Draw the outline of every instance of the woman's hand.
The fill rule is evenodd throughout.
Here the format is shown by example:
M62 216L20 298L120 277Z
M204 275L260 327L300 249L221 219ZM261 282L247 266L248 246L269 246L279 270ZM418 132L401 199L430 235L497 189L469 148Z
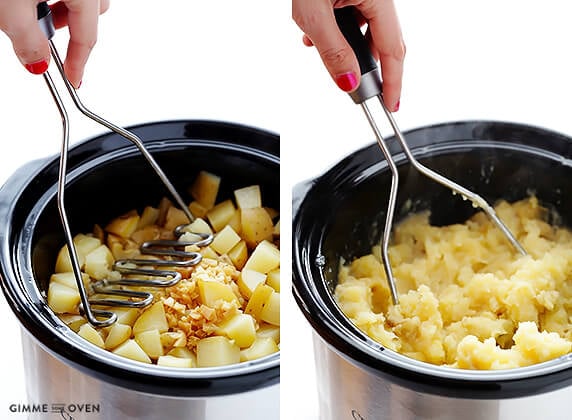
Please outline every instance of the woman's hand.
M61 0L50 5L54 23L57 29L68 25L70 36L64 66L66 76L74 87L78 88L81 83L86 62L97 39L98 16L109 8L109 0ZM50 52L47 38L41 30L37 20L37 8L38 0L0 0L0 29L8 35L12 42L14 50L18 58L27 70L34 74L41 74L47 70L50 59Z
M383 83L383 95L386 106L393 111L398 111L401 91L405 45L403 41L399 22L394 5L392 0L292 0L292 9L293 19L305 34L303 40L305 45L316 47L327 69L339 88L347 92L355 90L359 84L360 78L359 66L355 55L339 29L335 20L333 9L341 7L352 6L356 7L363 17L363 22L369 24L366 35L370 43L373 56L380 61Z

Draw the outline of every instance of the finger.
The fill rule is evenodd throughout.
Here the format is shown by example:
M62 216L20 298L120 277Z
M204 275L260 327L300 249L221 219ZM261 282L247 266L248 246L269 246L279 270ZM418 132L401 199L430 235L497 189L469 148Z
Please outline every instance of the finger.
M64 1L58 1L50 6L52 13L53 22L56 29L68 26L68 10L66 5ZM108 10L109 6L109 0L100 0L100 4L99 13L102 14Z
M95 0L64 0L67 10L67 23L69 27L70 37L64 67L66 75L73 86L78 88L82 81L85 65L94 46L97 40L97 32L98 18L100 10L100 2Z
M306 35L308 39L317 49L327 70L340 89L349 92L354 90L359 84L360 73L356 57L351 48L340 31L335 20L332 6L329 0L319 1L301 1L293 3L293 18Z
M37 17L36 1L26 1L22 0L14 3L2 13L2 27L12 42L15 53L18 58L28 71L34 74L39 74L43 73L47 70L50 58L50 51L48 41L45 35L40 28Z
M314 45L311 40L308 36L304 34L303 39L303 44L306 46L310 47L314 46Z
M360 8L360 10L369 23L369 29L371 36L373 50L376 52L380 60L383 83L383 95L386 106L393 111L397 111L399 107L402 86L403 66L406 51L399 22L393 1L389 0L381 1L364 1Z

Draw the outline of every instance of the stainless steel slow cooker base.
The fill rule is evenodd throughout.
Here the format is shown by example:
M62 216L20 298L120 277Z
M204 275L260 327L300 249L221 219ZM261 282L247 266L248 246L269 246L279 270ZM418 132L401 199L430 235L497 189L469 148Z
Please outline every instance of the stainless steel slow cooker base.
M28 402L32 404L45 404L48 408L49 413L36 417L32 415L31 419L64 419L57 411L60 407L75 420L151 420L166 419L189 420L226 419L231 412L233 420L266 420L275 417L276 410L279 405L279 384L248 392L215 397L189 398L177 398L140 392L126 388L117 386L85 374L53 356L38 342L26 330L22 329L22 340Z
M376 376L348 361L329 346L318 334L314 333L313 338L319 400L320 420L370 420L377 419L400 420L532 420L546 419L555 420L567 420L571 418L569 407L572 396L572 388L565 388L545 394L523 398L486 400L446 397L422 392L390 382L380 376Z

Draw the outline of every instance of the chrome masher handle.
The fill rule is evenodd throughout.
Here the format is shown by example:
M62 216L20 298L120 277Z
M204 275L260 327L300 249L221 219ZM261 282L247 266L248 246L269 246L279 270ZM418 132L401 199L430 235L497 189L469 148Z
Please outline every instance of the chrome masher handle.
M62 142L58 180L57 204L68 248L73 270L81 301L81 308L89 322L94 326L101 327L113 324L117 320L117 315L110 311L92 309L83 281L78 257L65 208L65 191L69 142L69 119L61 97L48 71L44 72L44 78L62 118ZM161 168L146 148L140 138L133 133L108 121L87 109L81 101L75 89L66 77L63 63L52 40L55 30L50 9L46 2L42 2L37 5L37 14L40 27L48 39L52 58L75 105L82 114L130 141L136 146L169 191L190 222L194 222L194 217L179 194ZM112 290L106 289L105 293L120 295L141 300L133 302L124 302L135 307L142 306L149 303L153 296L148 293L124 290ZM199 243L208 245L213 239L213 235L204 235ZM115 300L106 300L105 304L112 304L126 306ZM167 276L172 277L170 270ZM196 263L196 258L192 262Z

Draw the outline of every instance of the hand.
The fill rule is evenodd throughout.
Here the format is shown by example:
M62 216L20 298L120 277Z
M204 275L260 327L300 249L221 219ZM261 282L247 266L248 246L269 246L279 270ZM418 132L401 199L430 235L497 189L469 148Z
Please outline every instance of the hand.
M64 67L67 78L74 87L78 88L81 82L88 57L97 39L98 16L109 8L109 0L61 0L50 5L54 23L57 29L68 25L70 35ZM50 51L48 41L37 22L37 8L38 0L0 0L0 29L8 35L12 42L14 50L18 58L28 71L34 74L41 74L47 70L50 59Z
M383 96L386 106L394 112L398 110L402 84L403 64L405 53L405 46L402 36L399 22L394 5L392 0L292 0L292 9L293 19L305 34L303 39L304 45L316 47L327 69L339 88L347 92L351 92L359 86L360 76L359 66L354 53L337 26L333 12L334 8L350 6L356 7L363 17L363 22L368 24L366 35L370 43L373 57L381 62L381 68L383 83Z

